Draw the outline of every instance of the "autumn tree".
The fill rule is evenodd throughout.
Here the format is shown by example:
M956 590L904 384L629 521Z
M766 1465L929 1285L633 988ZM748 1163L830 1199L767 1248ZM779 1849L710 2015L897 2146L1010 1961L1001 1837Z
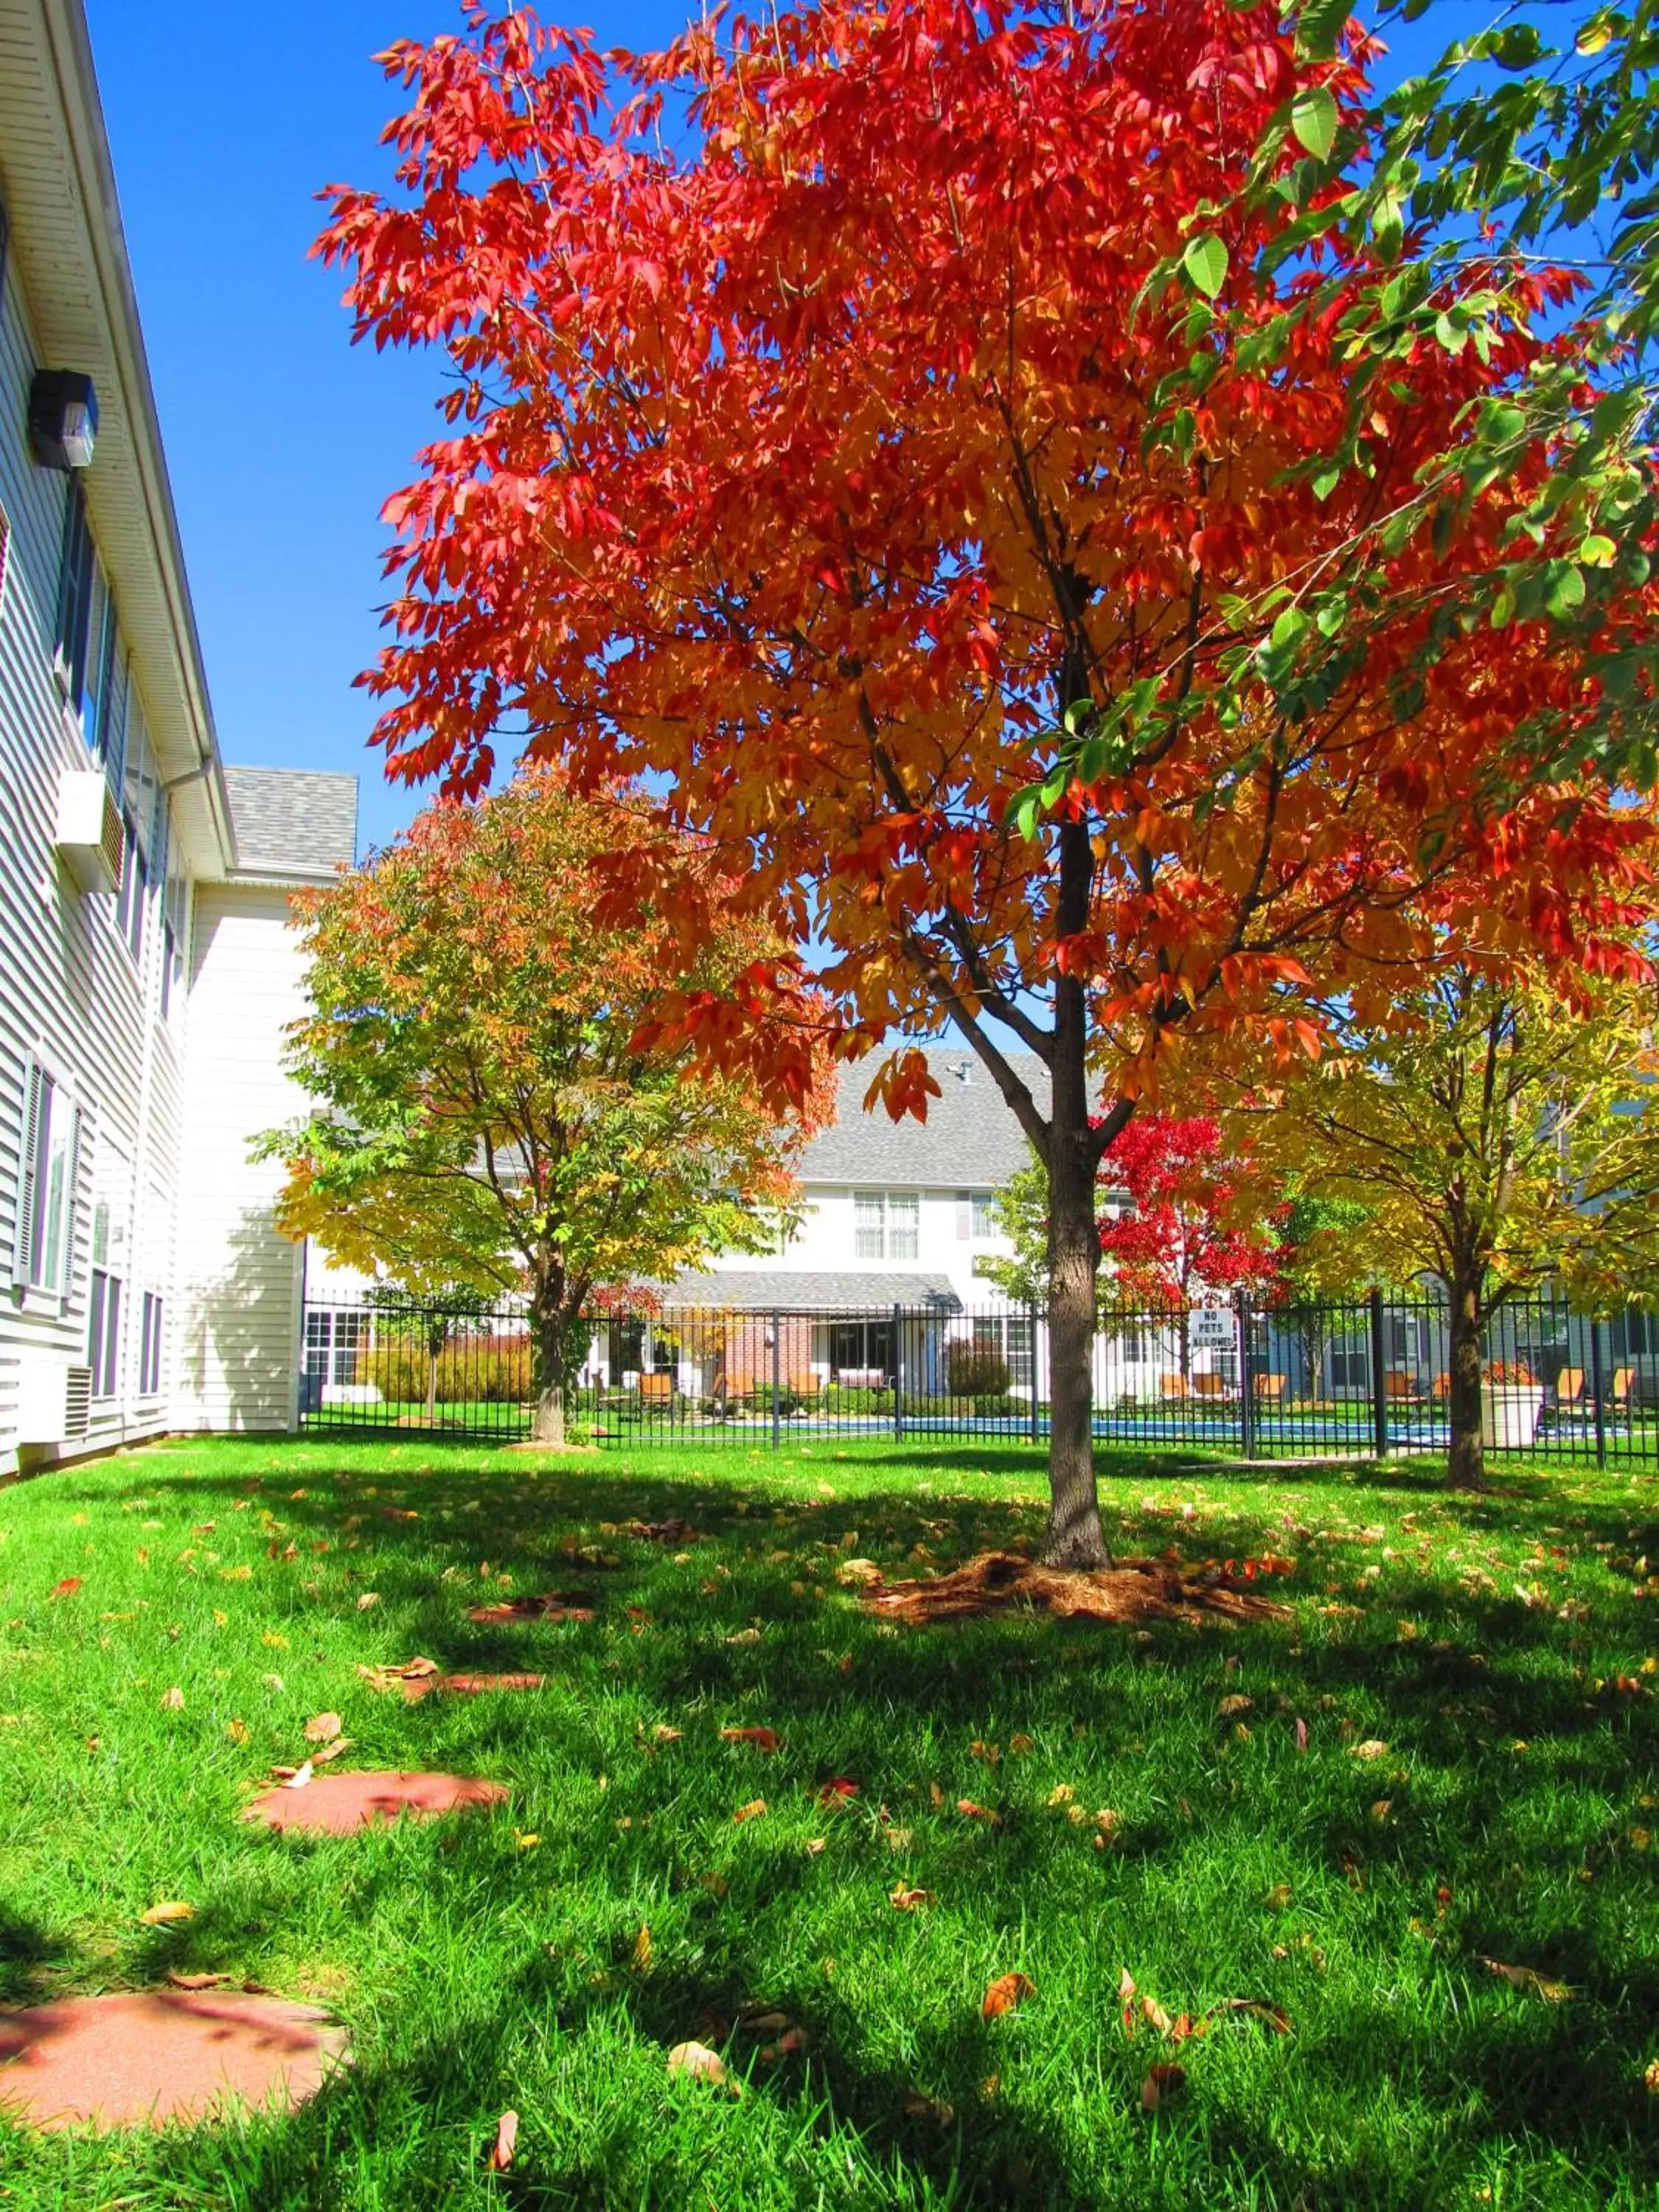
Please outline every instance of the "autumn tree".
M1097 1237L1105 1264L1097 1283L1101 1303L1154 1309L1170 1314L1178 1327L1182 1373L1190 1371L1190 1311L1202 1298L1249 1290L1266 1297L1277 1289L1282 1257L1275 1218L1280 1209L1269 1205L1253 1225L1242 1221L1237 1164L1224 1151L1220 1124L1212 1116L1148 1113L1128 1122L1104 1152L1097 1170ZM978 1271L1012 1295L1040 1296L1046 1255L1047 1223L1041 1210L1048 1186L1039 1162L1033 1161L998 1198L999 1224L1015 1244L1012 1256L982 1258Z
M718 910L722 892L704 849L665 833L638 793L617 787L577 793L556 771L540 769L474 805L439 803L366 866L299 900L312 1012L294 1030L289 1066L317 1105L307 1124L264 1140L289 1164L277 1219L289 1236L316 1236L337 1261L392 1275L404 1295L526 1291L532 1358L535 1441L563 1442L565 1395L586 1348L585 1310L605 1291L671 1273L725 1249L767 1249L798 1195L791 1170L811 1115L778 1122L740 1070L710 1075L684 1045L642 1049L636 1040L678 957L678 934L665 914L635 902L623 922L605 921L601 866L629 855L667 896L676 887ZM733 917L706 937L693 981L721 990L768 945L752 923Z
M1376 1012L1427 928L1498 930L1573 958L1593 937L1596 872L1635 868L1644 835L1571 769L1579 732L1609 710L1581 668L1585 638L1540 620L1495 634L1442 616L1449 585L1502 544L1542 564L1558 548L1516 528L1551 469L1541 440L1395 546L1368 526L1415 468L1552 347L1538 322L1569 287L1541 267L1518 281L1475 346L1404 348L1370 395L1371 469L1316 484L1308 463L1344 437L1351 381L1342 301L1385 265L1380 240L1338 228L1293 251L1297 226L1364 173L1366 46L1303 59L1276 7L1203 0L972 9L955 0L828 1L755 19L708 17L663 51L603 62L583 33L544 30L526 9L468 9L464 31L387 55L408 96L388 194L336 188L322 252L347 269L359 337L437 350L453 374L447 430L386 508L397 589L373 689L390 772L477 792L504 742L563 763L577 789L641 771L665 818L708 837L748 907L818 947L829 1043L848 1058L954 1023L981 1057L1044 1168L1051 1418L1049 1558L1088 1565L1104 1556L1091 1455L1097 1174L1103 1155L1178 1057L1237 1034L1316 1048L1320 993ZM805 1083L812 1040L804 972L779 961L678 1001L677 1028L717 1065L753 1064L775 1097ZM1374 615L1345 655L1313 654L1297 592L1358 535L1372 548L1356 591ZM1269 125L1313 90L1344 129L1344 161L1310 181L1288 131L1267 164L1281 193L1243 191ZM871 1088L893 1113L927 1108L926 1063L903 1047L886 1053ZM688 948L707 937L714 909L684 899L674 915ZM1319 317L1285 315L1315 284L1336 288ZM1603 629L1628 616L1618 594L1598 601Z
M1476 1487L1482 1479L1482 1332L1507 1299L1553 1280L1583 1304L1622 1303L1659 1285L1659 1118L1645 1102L1655 1073L1651 982L1584 979L1568 994L1555 977L1524 967L1490 971L1460 964L1409 993L1389 1029L1371 1029L1333 1010L1339 1048L1267 1098L1258 1098L1233 1116L1266 1160L1292 1164L1304 1189L1360 1208L1343 1230L1340 1265L1386 1283L1437 1278L1449 1297L1449 1480Z

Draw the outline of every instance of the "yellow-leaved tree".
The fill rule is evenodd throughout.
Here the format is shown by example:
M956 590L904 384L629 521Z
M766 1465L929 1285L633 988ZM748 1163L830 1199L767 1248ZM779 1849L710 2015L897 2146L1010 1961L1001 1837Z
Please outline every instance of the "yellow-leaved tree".
M1395 1024L1388 1032L1358 1027L1332 1009L1340 1048L1271 1089L1242 1096L1231 1119L1249 1130L1258 1171L1292 1176L1303 1194L1359 1202L1323 1254L1334 1287L1348 1290L1358 1267L1384 1284L1437 1278L1449 1297L1449 1474L1454 1485L1479 1487L1484 1474L1481 1415L1483 1330L1508 1299L1552 1281L1582 1304L1621 1303L1659 1285L1659 1103L1653 1098L1655 996L1634 938L1625 976L1585 978L1569 994L1559 978L1520 964L1496 972L1455 963L1402 995ZM1318 1280L1321 1238L1312 1238L1303 1268Z
M596 1293L659 1279L725 1249L769 1249L799 1195L792 1168L818 1109L814 1093L781 1122L741 1070L711 1075L684 1045L642 1044L640 1037L667 987L741 991L749 970L779 951L761 924L732 914L686 963L672 903L676 881L702 909L722 905L714 860L696 839L665 830L629 787L579 794L559 769L532 769L486 801L434 805L384 853L300 902L313 1010L292 1031L289 1069L317 1103L304 1126L269 1133L260 1148L289 1164L277 1218L291 1237L317 1236L337 1261L389 1274L414 1291L455 1285L528 1294L536 1442L563 1441L566 1393L586 1344L583 1312ZM599 871L631 852L665 888L659 902L611 919Z

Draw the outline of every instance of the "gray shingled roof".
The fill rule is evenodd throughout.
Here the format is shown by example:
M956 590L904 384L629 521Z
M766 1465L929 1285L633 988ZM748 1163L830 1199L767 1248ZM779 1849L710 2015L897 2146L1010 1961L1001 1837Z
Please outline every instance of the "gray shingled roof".
M1000 1189L1029 1160L1024 1134L987 1070L969 1048L934 1044L923 1048L942 1096L930 1100L925 1124L909 1117L896 1124L881 1106L866 1114L862 1101L879 1061L875 1056L839 1071L837 1116L834 1124L810 1140L798 1173L805 1183ZM1032 1090L1042 1109L1047 1111L1048 1073L1033 1055L1009 1054L1011 1063Z
M716 1275L685 1272L661 1289L665 1307L711 1307L750 1312L764 1310L866 1313L900 1305L911 1309L924 1307L952 1313L961 1311L961 1302L947 1278L940 1274L736 1269Z
M339 866L356 864L358 778L348 774L227 766L224 771L240 867L247 871L329 879Z

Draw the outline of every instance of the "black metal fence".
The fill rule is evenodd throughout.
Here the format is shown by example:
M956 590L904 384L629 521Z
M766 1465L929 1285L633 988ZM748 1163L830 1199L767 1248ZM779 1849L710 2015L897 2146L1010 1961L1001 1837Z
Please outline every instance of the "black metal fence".
M939 1302L841 1310L687 1308L593 1316L567 1417L573 1437L606 1447L661 1444L769 1449L800 1437L1045 1440L1047 1319L1036 1308L965 1309ZM1178 1309L1109 1305L1102 1313L1095 1356L1095 1433L1103 1443L1213 1449L1249 1459L1444 1452L1448 1440L1448 1324L1443 1299L1374 1296L1364 1301L1253 1306L1247 1299ZM300 1418L305 1430L417 1431L508 1441L531 1433L532 1351L523 1307L509 1303L485 1316L426 1306L389 1310L339 1296L307 1299L301 1355ZM1583 1460L1659 1459L1659 1317L1636 1309L1592 1318L1546 1291L1504 1304L1486 1329L1483 1414L1488 1449Z

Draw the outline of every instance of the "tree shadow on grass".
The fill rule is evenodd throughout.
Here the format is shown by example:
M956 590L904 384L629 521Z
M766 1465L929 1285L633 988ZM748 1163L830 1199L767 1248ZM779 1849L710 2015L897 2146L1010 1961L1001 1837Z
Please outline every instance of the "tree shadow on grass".
M390 1468L348 1459L338 1486L313 1464L264 1476L173 1474L135 1463L135 1492L256 1500L303 1540L295 1564L275 1563L261 1589L296 1618L339 1616L349 1590L305 1592L313 1536L380 1588L374 1632L401 1656L419 1649L447 1668L544 1669L616 1706L618 1676L641 1717L705 1708L831 1740L838 1768L911 1802L951 1730L981 1732L988 1710L1053 1732L1081 1714L1104 1740L1134 1731L1137 1686L1173 1679L1206 1716L1224 1681L1248 1686L1257 1755L1269 1740L1290 1771L1293 1711L1274 1706L1275 1683L1311 1723L1315 1753L1346 1753L1340 1721L1386 1705L1399 1718L1395 1753L1443 1795L1424 1820L1405 1790L1391 1826L1374 1823L1368 1803L1393 1787L1361 1764L1335 1809L1311 1806L1310 1844L1333 1872L1346 1859L1426 1896L1449 1854L1492 1891L1452 1941L1448 1963L1477 1975L1480 1955L1510 1956L1575 1984L1571 2007L1487 2008L1418 2034L1379 1992L1354 2025L1373 2063L1443 2099L1455 2157L1536 2143L1595 2173L1654 2173L1652 2130L1630 2052L1659 2009L1659 1972L1609 1955L1593 1927L1567 1927L1540 1945L1536 1921L1499 1895L1506 1806L1480 1761L1507 1737L1554 1747L1557 1776L1612 1795L1659 1751L1650 1695L1598 1696L1572 1674L1567 1647L1611 1632L1602 1620L1581 1626L1506 1592L1396 1567L1376 1615L1300 1643L1301 1630L1155 1630L1144 1644L1122 1630L1019 1615L902 1633L792 1588L804 1549L820 1559L829 1584L850 1540L902 1573L918 1536L963 1553L1036 1528L1037 1511L893 1489L787 1506L780 1528L765 1478L676 1472ZM860 2062L824 1988L771 1986L744 1929L722 1927L696 1974L670 1960L641 1978L614 1960L607 1988L576 1984L550 1955L533 1952L499 1993L499 2015L532 2014L572 2039L619 2007L639 2035L663 2048L696 2033L704 2008L764 1997L792 2009L817 2036L812 2055L767 2070L750 2094L786 2103L809 2132L839 2116L902 2203L1074 2204L1091 2198L1064 2134L982 2089L1007 2035L975 2015L917 2021L906 2075ZM481 2020L363 2070L270 2139L271 2166L246 2204L325 2203L314 2176L329 2120L365 2139L412 2111L465 2124L514 2099ZM1282 2145L1237 2106L1212 2106L1195 2092L1189 2125L1204 2129L1211 2173L1256 2177L1263 2203L1425 2203L1435 2176L1377 2173L1344 2143ZM416 1707L408 1737L510 1775L519 1751L596 1765L596 1721L527 1698ZM1450 1535L1571 1522L1575 1543L1659 1550L1649 1517L1627 1498L1565 1504L1550 1477L1517 1479L1504 1498L1439 1498ZM1328 1571L1346 1597L1374 1549L1340 1531L1319 1549L1248 1512L1208 1513L1197 1530L1123 1499L1122 1526L1142 1548L1308 1549L1290 1594L1305 1599ZM592 1598L592 1624L512 1630L467 1622L462 1601L486 1592L477 1556L487 1545L525 1588L561 1587ZM522 2167L501 2186L521 2203L607 2204L619 2178L601 2149L564 2157L528 2115ZM1006 1816L994 1843L998 1881L1031 1893L1049 1878L1052 1833L1013 1802L1009 1768L979 1785ZM930 1838L930 1869L966 1891L986 1872L983 1830ZM1119 1846L1123 1861L1177 1865L1188 1838L1169 1813L1145 1818ZM407 1870L387 1867L359 1879L353 1911L393 1910ZM787 1902L805 1882L806 1859L767 1849L767 1893ZM657 1545L617 1531L629 1520L689 1522L711 1540ZM632 2201L690 2202L685 2175L653 2184L648 2166L624 2174ZM362 1552L337 1549L342 1514L362 1512ZM951 2122L904 2110L910 2094L952 2106ZM1331 1517L1353 1516L1346 1485L1326 1481ZM1224 1804L1225 1729L1216 1725L1217 1804ZM465 1839L446 1866L479 1878ZM1109 2094L1133 2095L1120 2053ZM668 1569L677 1545L708 1571ZM637 2163L647 2153L619 2136L616 2157ZM761 1642L733 1644L760 1614ZM107 1480L80 1493L107 1506Z

